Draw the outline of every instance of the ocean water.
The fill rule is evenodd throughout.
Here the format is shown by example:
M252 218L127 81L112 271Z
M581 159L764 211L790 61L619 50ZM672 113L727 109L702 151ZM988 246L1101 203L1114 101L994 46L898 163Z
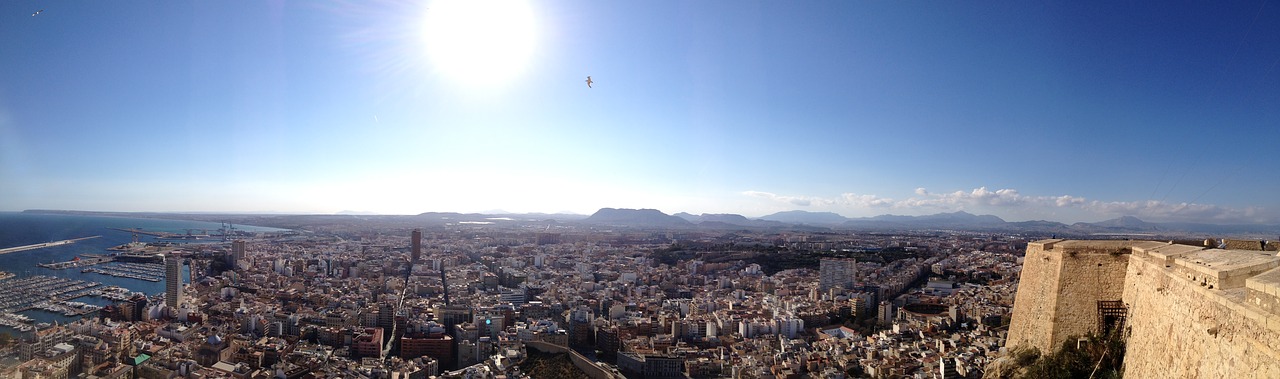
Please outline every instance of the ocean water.
M152 295L164 292L164 281L154 282L90 273L82 273L80 268L58 270L39 267L38 263L67 261L85 253L102 254L115 253L107 248L131 242L133 237L132 233L114 230L108 228L129 228L176 233L186 233L186 229L208 230L211 234L223 226L218 223L207 222L117 217L0 212L0 248L5 248L99 235L100 237L64 245L5 254L0 254L0 271L12 272L18 277L41 275L98 282L106 286L117 286ZM67 322L75 318L38 310L31 310L20 313L42 322ZM100 305L110 304L109 300L87 296L74 300L86 303ZM210 243L224 243L219 239L203 240L164 240L181 244ZM281 229L258 227L237 224L235 229L249 231L280 231ZM140 243L156 241L154 237L138 235ZM184 280L188 277L187 270L184 266ZM9 332L8 328L0 327L0 331Z

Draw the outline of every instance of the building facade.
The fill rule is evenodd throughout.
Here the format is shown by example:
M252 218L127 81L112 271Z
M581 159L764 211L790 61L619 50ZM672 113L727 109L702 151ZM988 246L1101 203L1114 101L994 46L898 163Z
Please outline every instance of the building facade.
M834 288L845 289L853 289L855 284L857 272L856 261L851 258L831 258L820 260L820 282L819 290L824 293Z
M166 305L172 310L176 310L181 303L182 297L182 278L181 276L183 263L181 258L170 256L165 259Z

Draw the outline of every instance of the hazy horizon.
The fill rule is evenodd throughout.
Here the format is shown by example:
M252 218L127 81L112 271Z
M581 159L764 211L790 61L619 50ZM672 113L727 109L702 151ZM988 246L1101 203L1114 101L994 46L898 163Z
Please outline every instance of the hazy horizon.
M242 212L415 214L430 211L590 214L600 208L653 208L668 213L728 213L756 217L792 209L849 216L926 215L960 210L1014 220L1093 222L1131 215L1150 222L1280 223L1280 199L1269 191L1280 183L1267 142L1280 139L1280 26L1277 7L1259 1L1213 4L834 2L791 4L761 2L385 1L371 3L0 3L0 51L0 73L0 210L51 209L150 212Z
M111 214L136 214L141 215L152 214L187 215L271 216L414 216L432 213L444 213L494 215L536 215L569 216L588 218L600 210L606 209L639 210L656 210L670 216L686 213L693 216L720 215L737 215L753 220L762 220L767 217L790 212L833 213L851 220L868 219L884 216L895 217L919 217L968 212L964 210L913 215L886 213L870 216L847 216L832 212L795 209L757 215L748 215L732 213L695 213L683 211L670 211L652 208L628 208L604 207L596 211L585 213L561 212L513 212L495 209L482 211L428 211L393 214L346 210L328 213L310 212L248 211L113 211L70 209L29 209L13 211L0 209L0 213L51 212L77 212ZM1004 222L1032 222L1041 221L1056 222L1069 225L1077 223L1095 223L1135 216L1119 216L1107 219L1072 221L1037 219L1009 219L1001 217ZM1226 226L1235 225L1248 225L1248 223L1210 222L1187 222L1193 224L1201 224ZM1164 222L1138 219L1145 222L1166 223L1182 223L1177 221ZM970 213L976 216L996 216L991 214Z

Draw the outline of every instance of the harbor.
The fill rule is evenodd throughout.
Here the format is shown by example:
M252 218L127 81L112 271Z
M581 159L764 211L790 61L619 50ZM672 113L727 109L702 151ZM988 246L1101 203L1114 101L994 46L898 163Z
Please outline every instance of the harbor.
M48 320L51 316L73 318L85 317L101 310L104 306L87 303L107 301L112 302L124 301L133 295L133 291L120 286L104 286L99 282L44 276L34 276L16 279L0 280L0 325L19 332L28 332L37 329L35 316L42 320ZM48 314L21 314L29 311L42 311ZM92 297L104 299L100 301L87 300Z
M60 313L65 316L71 317L78 316L82 316L99 310L103 307L74 301L44 301L32 305L32 309L37 309L55 313Z
M21 332L29 332L35 330L35 326L31 325L34 321L34 319L20 314L0 313L0 326L8 327Z
M36 305L44 302L56 304L88 295L90 295L93 289L102 285L101 283L89 281L60 278L47 276L34 276L30 277L0 281L0 313L15 313L35 309L42 309Z
M215 223L98 216L15 213L0 212L0 249L0 286L0 333L13 335L35 329L42 323L65 323L84 317L92 317L98 307L124 302L139 294L153 295L165 291L164 258L192 245L199 249L210 249L205 245L219 243L225 236L249 236L263 228ZM181 277L190 278L190 266L182 265ZM186 235L200 238L190 240Z

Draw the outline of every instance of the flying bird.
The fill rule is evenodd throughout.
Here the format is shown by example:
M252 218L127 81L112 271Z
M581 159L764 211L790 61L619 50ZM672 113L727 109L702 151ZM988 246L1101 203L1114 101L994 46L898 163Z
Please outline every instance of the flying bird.
M592 89L592 84L593 82L591 78L591 76L587 76L586 83L590 89L591 87Z
M32 14L33 17L39 14L45 10L42 9L37 11Z

